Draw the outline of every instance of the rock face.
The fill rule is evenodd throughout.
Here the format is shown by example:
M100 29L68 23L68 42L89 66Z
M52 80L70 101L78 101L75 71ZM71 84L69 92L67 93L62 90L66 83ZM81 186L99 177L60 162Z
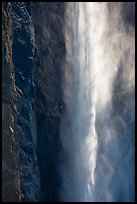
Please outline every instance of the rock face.
M15 82L17 95L16 100L17 109L18 113L17 124L19 128L17 137L19 138L19 151L21 183L21 189L24 196L23 201L36 201L39 197L39 172L37 163L36 150L36 145L37 135L35 113L34 109L35 97L34 72L33 58L34 54L35 45L34 38L34 33L33 24L30 13L31 5L26 3L20 2L22 3L12 3L13 32L13 58L12 58L15 69Z
M11 202L20 200L19 199L18 200L20 193L19 178L19 171L18 167L19 163L18 150L18 141L19 141L16 134L17 128L17 114L15 100L15 82L14 67L12 61L12 50L13 32L12 28L13 28L11 16L11 7L10 3L4 3L2 5L2 60L3 64L1 65L3 66L2 73L2 128L3 132L2 141L2 199L4 202L11 201Z
M65 4L56 2L39 3L21 2L13 2L11 3L2 3L2 10L3 14L2 29L3 33L2 56L3 65L2 66L2 98L3 102L2 111L2 126L3 130L2 147L2 194L4 202L27 201L33 202L40 201L59 201L57 189L59 181L58 164L59 151L61 147L59 139L59 127L60 117L62 113L63 107L61 87L61 72L62 62L65 55L65 47L63 31Z
M59 200L57 191L59 183L58 166L58 159L61 146L59 138L59 127L61 112L63 106L62 102L61 83L61 73L62 61L65 55L65 46L63 33L64 7L64 3L49 3L45 3L33 4L32 14L34 24L36 49L35 52L35 73L36 95L36 109L37 131L37 153L41 179L41 201L45 201L45 200L50 202Z

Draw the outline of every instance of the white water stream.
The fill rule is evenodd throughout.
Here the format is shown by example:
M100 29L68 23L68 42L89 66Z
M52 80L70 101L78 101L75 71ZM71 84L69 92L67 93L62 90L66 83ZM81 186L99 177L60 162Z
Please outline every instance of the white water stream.
M64 149L65 155L61 165L62 181L61 196L62 200L67 201L128 201L133 200L133 189L134 169L133 133L127 133L128 126L126 122L126 116L121 113L112 113L113 106L112 99L114 95L114 81L116 80L117 74L121 66L123 67L121 75L123 87L122 92L127 92L132 93L134 89L134 30L132 25L127 34L122 16L122 2L113 2L109 5L105 2L101 3L97 2L71 2L67 3L66 20L67 24L64 30L66 39L66 46L67 54L63 69L64 73L64 99L66 106L66 112L63 116L60 129L61 135L61 141ZM134 114L134 97L133 100L127 99L127 103L132 101L133 112ZM116 94L120 94L119 90ZM130 115L134 118L133 114Z

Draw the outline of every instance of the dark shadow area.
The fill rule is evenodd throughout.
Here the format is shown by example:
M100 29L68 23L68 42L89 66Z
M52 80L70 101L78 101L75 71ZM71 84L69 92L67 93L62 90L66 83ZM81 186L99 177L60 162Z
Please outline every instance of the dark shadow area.
M64 21L65 7L65 3L61 2L49 2L45 3L33 3L32 12L35 34L35 42L36 42L34 63L35 65L35 73L36 95L36 101L35 108L37 124L37 151L38 163L40 171L41 186L40 193L40 201L53 202L59 201L58 191L60 183L59 168L59 164L58 160L61 147L59 136L59 128L60 120L63 109L62 91L61 84L62 78L61 71L65 54L65 43L63 31Z

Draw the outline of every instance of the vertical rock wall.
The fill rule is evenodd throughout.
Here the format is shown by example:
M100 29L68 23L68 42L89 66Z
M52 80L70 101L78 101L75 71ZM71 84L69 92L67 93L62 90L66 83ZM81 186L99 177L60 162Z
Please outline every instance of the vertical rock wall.
M16 124L17 113L15 99L15 93L16 95L15 86L15 81L14 66L12 60L12 54L13 32L13 27L11 15L11 4L5 1L2 5L2 200L5 202L11 201L11 202L15 201L19 201L20 194L19 175L19 171L18 167L19 163L18 150L18 140L16 132L17 130L17 122Z
M59 136L59 128L60 120L63 108L62 92L61 87L61 70L63 61L65 54L65 45L63 32L64 20L65 4L62 2L49 2L45 3L40 3L38 4L34 3L32 9L32 16L34 24L36 49L35 50L35 73L36 95L36 109L37 131L37 154L41 180L40 199L42 201L47 201L51 202L55 201L59 201L58 192L60 180L59 171L59 155L61 147Z
M35 114L34 106L35 100L35 95L34 72L34 65L33 60L35 45L34 31L32 19L30 11L31 9L31 3L18 2L13 2L12 5L13 30L13 62L15 69L15 82L17 95L16 100L17 109L18 113L17 123L19 131L17 136L19 139L19 159L21 184L21 188L23 196L23 201L37 201L39 197L39 173L36 154L36 149L37 145L36 142L37 138L37 134Z
M65 46L63 33L64 19L65 4L57 2L33 2L13 2L9 3L3 3L2 13L3 12L2 30L3 32L2 38L3 42L2 49L2 98L3 102L2 111L2 122L3 133L2 140L3 144L2 155L2 174L3 190L2 188L3 201L21 201L25 202L48 201L58 201L58 187L60 182L58 161L61 145L59 139L59 127L60 119L63 109L63 104L61 86L61 70L62 64L65 54Z

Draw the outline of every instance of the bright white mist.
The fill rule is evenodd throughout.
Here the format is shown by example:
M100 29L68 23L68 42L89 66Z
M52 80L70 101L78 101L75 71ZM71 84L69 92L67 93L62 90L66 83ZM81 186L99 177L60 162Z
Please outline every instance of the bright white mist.
M120 66L124 67L122 74L122 83L124 87L123 92L133 92L134 86L134 33L133 28L129 29L129 33L127 33L122 20L122 4L116 2L112 2L109 9L108 3L88 2L67 3L66 20L67 23L64 31L66 39L66 48L67 52L63 70L64 74L63 94L66 107L66 111L61 122L60 132L62 145L65 153L64 160L61 165L62 182L61 193L61 197L63 201L110 201L131 200L133 196L125 196L131 188L133 192L133 167L124 170L128 163L133 166L133 144L126 131L127 125L123 115L116 113L112 113L112 99L114 95L114 85ZM121 148L123 144L129 151L128 158L123 162L124 155L126 150ZM119 192L125 182L126 186L122 192L117 194L117 188ZM117 122L119 125L120 132L117 131ZM125 52L129 54L125 61ZM122 185L118 184L121 179ZM135 106L132 102L131 107ZM119 164L119 169L116 168Z

